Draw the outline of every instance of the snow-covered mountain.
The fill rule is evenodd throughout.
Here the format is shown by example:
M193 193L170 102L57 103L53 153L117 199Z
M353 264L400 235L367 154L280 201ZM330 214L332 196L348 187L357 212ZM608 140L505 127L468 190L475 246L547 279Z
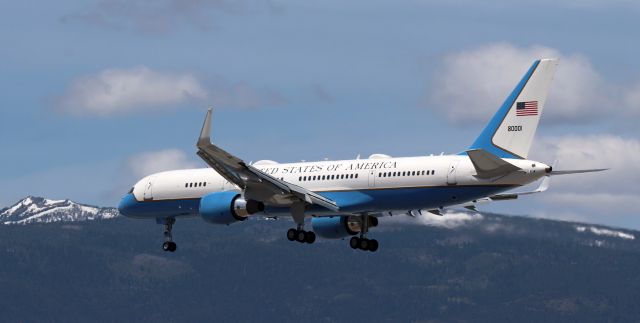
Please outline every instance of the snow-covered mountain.
M5 224L25 224L36 223L69 222L108 219L114 218L120 215L116 208L104 208L76 203L70 200L54 200L37 197L29 196L10 207L0 210L0 223Z

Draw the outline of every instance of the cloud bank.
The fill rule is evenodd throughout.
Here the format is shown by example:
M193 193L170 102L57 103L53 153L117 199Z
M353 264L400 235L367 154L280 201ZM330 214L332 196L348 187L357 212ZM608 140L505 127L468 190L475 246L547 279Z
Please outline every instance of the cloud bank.
M427 100L429 108L443 115L450 121L457 124L465 124L477 122L486 122L495 112L512 90L534 60L543 57L555 57L560 59L560 65L552 85L545 109L545 120L554 122L575 121L590 121L610 111L602 107L613 106L616 88L604 82L587 58L579 54L567 55L552 48L541 46L517 47L508 43L495 43L471 50L448 54L444 56L441 66L433 76Z
M104 116L146 109L154 109L206 99L208 94L200 82L192 74L165 73L156 71L143 66L127 69L106 69L94 75L83 76L74 79L64 92L56 101L57 108L61 111L74 115L91 115Z
M574 219L579 220L606 222L608 217L629 217L640 213L640 206L637 202L640 198L640 191L637 187L640 177L640 141L636 139L624 138L615 135L603 134L604 135L572 136L544 138L535 142L531 154L533 159L550 162L557 158L558 162L557 170L567 169L610 168L606 172L557 176L552 178L550 189L540 201L549 206L556 214L569 213L574 214Z
M144 177L153 173L170 170L185 169L195 168L201 166L188 157L182 150L176 149L166 149L164 150L144 152L129 157L126 161L126 168L129 174L133 175L137 179Z
M82 76L72 80L62 95L58 96L55 100L56 109L61 112L77 116L108 116L148 110L156 111L162 109L174 109L190 105L213 105L222 107L243 108L255 108L265 105L279 105L286 104L286 100L280 94L267 88L256 88L243 81L233 83L221 78L212 81L210 85L206 85L192 74L157 71L144 66L140 66L128 69L105 69L95 74Z

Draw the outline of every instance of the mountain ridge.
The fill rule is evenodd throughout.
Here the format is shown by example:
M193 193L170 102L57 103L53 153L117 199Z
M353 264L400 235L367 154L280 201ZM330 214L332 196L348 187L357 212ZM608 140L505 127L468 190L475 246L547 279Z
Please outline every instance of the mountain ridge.
M121 216L115 207L101 207L85 204L75 202L69 199L57 200L49 199L30 195L22 199L10 207L6 207L0 210L0 223L7 225L14 224L21 224L63 222L72 222L98 220L112 219Z

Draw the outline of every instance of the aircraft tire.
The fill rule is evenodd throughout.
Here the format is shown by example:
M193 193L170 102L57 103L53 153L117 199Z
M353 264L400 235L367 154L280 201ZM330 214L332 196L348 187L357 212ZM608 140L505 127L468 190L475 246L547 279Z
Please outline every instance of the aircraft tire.
M373 239L369 241L368 251L374 252L378 250L379 244L377 240Z
M358 249L360 242L358 237L352 237L350 240L349 244L352 249Z
M289 229L287 232L287 238L289 241L293 241L296 240L297 232L297 230L293 229Z
M305 242L309 244L313 244L315 242L316 238L316 234L314 232L310 231L306 233Z
M364 239L360 239L358 247L362 250L368 250L369 244L370 246L369 239L363 238Z
M306 231L302 230L297 230L296 235L296 240L299 242L304 243L306 241L306 237L307 235Z

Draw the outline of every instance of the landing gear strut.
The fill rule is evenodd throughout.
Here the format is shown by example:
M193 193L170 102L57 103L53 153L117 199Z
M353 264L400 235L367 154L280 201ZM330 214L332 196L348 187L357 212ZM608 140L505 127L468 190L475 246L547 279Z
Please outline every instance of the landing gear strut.
M294 221L297 225L297 229L290 228L287 232L287 239L290 241L297 241L301 243L306 243L311 244L315 242L316 236L314 232L304 230L304 215L305 207L304 203L296 203L291 206L291 211L292 217Z
M377 218L374 218L367 215L361 215L361 229L359 237L354 236L350 239L349 244L352 249L367 250L373 252L377 251L379 246L378 241L374 239L367 239L366 236L368 232L369 226L377 226Z
M175 222L175 218L168 218L163 220L164 228L164 233L165 241L162 246L162 250L172 252L176 251L177 247L176 243L174 241L173 243L172 234L172 229L173 225Z

